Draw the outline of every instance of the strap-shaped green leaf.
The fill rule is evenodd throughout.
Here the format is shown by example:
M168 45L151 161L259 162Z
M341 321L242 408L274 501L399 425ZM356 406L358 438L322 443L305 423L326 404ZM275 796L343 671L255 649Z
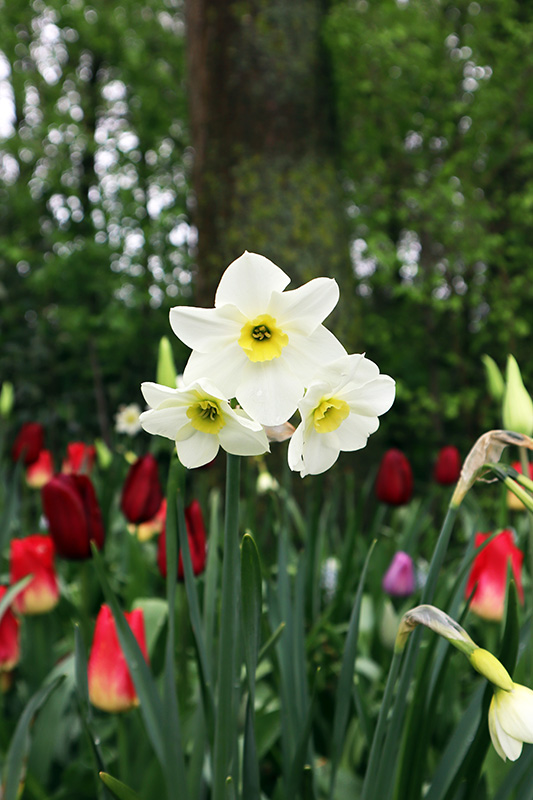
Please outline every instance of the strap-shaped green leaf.
M138 794L125 784L109 774L104 772L100 772L99 777L105 785L118 800L141 800Z

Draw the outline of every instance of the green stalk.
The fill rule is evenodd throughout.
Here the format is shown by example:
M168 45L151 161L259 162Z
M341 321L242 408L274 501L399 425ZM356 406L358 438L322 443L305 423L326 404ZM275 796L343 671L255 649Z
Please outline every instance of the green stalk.
M234 697L235 689L239 599L240 593L238 526L239 518L239 493L240 461L239 457L228 454L227 462L225 523L221 599L221 613L220 636L218 650L218 676L213 775L213 800L226 800L226 781L238 772L236 765L232 765L232 757L236 751L235 740L237 725L237 710Z
M530 569L530 576L533 577L533 514L529 510L528 517L528 545ZM524 447L520 447L519 450L523 476L528 480L530 478L528 454ZM533 635L530 639L530 664L533 660ZM533 591L533 580L532 582L532 593Z

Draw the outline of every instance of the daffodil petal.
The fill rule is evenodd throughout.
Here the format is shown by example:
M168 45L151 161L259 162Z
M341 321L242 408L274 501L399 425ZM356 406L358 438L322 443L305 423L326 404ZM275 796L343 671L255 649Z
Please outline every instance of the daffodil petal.
M288 451L288 463L291 470L301 472L301 477L305 477L303 455L303 447L304 425L300 424L296 429L289 442Z
M237 388L237 400L249 416L267 426L279 425L285 422L293 415L296 410L298 402L303 395L304 385L300 377L288 368L284 360L276 359L268 362L256 363L248 362L241 373L241 379Z
M243 314L250 318L265 312L273 291L282 292L290 281L290 277L266 257L253 253L246 252L229 265L222 276L216 292L215 301L215 307L219 308L225 304L235 304Z
M491 704L492 716L489 709L489 733L491 730L491 723L493 728L494 736L498 743L500 748L495 748L501 756L500 750L504 753L504 761L506 757L513 761L517 760L522 751L522 742L507 733L504 729L502 724L501 713L498 702L500 697L500 691L493 698ZM491 732L491 739L493 735ZM492 704L494 701L494 707Z
M186 383L197 381L208 374L211 382L217 386L226 399L230 399L235 396L235 376L241 373L250 363L242 348L235 341L222 352L217 350L209 353L192 352L184 370L183 376Z
M366 416L380 416L389 410L394 402L395 394L395 381L388 376L382 375L362 386L354 388L342 393L342 398L347 402L354 413Z
M326 328L321 325L309 336L298 333L289 334L289 344L283 352L284 360L291 371L300 376L307 386L315 380L322 380L321 370L323 366L337 360L346 355L346 350L336 337Z
M213 308L209 309L183 306L174 307L170 311L169 317L172 330L177 337L192 349L205 353L210 353L227 347L236 339L245 319L235 305L227 305L222 308Z
M523 742L533 743L533 690L519 684L513 684L512 692L498 692L496 696L496 705L497 717L503 730L510 736Z
M496 722L496 715L494 707L495 697L493 696L489 709L488 722L489 732L493 746L499 756L506 762L507 756L502 747L498 733L499 731L499 727Z
M322 277L312 280L296 289L281 293L277 292L273 293L269 305L269 313L290 333L294 328L307 335L313 332L317 327L331 312L339 300L339 287L334 279Z
M379 421L377 416L369 417L362 417L355 414L351 414L343 422L337 431L342 451L354 451L365 447L369 436L377 430L379 426Z
M139 420L143 429L150 434L160 435L170 439L174 440L182 428L189 423L186 413L186 406L172 406L171 408L153 409L143 412L140 416Z
M167 400L176 398L177 394L175 389L153 382L143 382L141 385L141 391L145 400L150 407L155 408Z
M179 460L185 467L190 469L202 466L213 460L217 454L219 449L219 440L217 436L199 431L195 431L195 434L184 440L176 442L176 448Z
M224 450L232 454L245 456L258 455L267 452L269 448L267 437L263 430L254 430L244 425L237 419L227 416L225 427L219 432L219 441Z
M320 474L328 470L337 460L339 456L340 450L338 431L322 434L312 431L304 438L303 457L305 474Z

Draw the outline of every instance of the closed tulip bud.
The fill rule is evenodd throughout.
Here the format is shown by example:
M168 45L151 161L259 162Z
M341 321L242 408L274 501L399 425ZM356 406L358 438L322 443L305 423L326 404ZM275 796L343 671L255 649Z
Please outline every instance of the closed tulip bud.
M476 586L470 606L472 611L482 618L489 620L501 620L503 616L506 591L508 564L510 561L512 577L515 581L521 602L523 602L523 592L521 574L523 554L515 545L513 535L510 530L504 530L495 537L474 559L468 579L465 591L465 597L469 597ZM479 547L491 534L477 533L475 537L475 546Z
M159 480L157 462L153 455L148 454L139 458L130 468L122 491L121 508L124 515L130 523L137 524L147 521L154 517L161 505L163 497L161 486Z
M16 596L13 602L13 606L18 613L31 615L45 613L53 609L59 601L59 589L54 564L54 545L50 536L35 534L22 539L11 539L10 556L10 582L14 584L28 575L33 575L31 582Z
M8 672L16 666L20 659L20 647L19 622L9 607L5 612L0 620L0 673L4 672ZM9 587L4 586L0 586L0 601L7 591Z
M172 388L176 388L176 383L177 373L174 361L171 345L169 339L164 335L160 341L159 346L157 367L156 380L157 383Z
M89 478L85 475L70 475L60 474L53 477L42 489L42 500L44 513L48 520L50 533L59 556L70 559L85 559L91 556L90 542L93 541L99 550L103 547L105 535L99 506L94 488Z
M14 388L12 383L8 381L3 381L0 393L0 416L6 419L10 416L14 403Z
M508 490L507 493L507 506L510 510L517 511L521 511L525 510L525 505L512 491ZM511 466L519 473L523 475L522 464L518 461L514 461ZM529 478L533 481L533 463L529 463Z
M445 446L439 452L433 473L435 481L441 485L446 486L456 484L459 478L461 470L461 457L458 449L454 446Z
M21 428L16 438L12 448L12 457L13 461L18 461L22 458L25 465L28 466L36 461L43 447L44 441L44 431L42 426L38 423L25 423Z
M402 551L398 551L394 556L390 565L383 578L382 585L383 590L391 596L406 597L412 594L415 590L416 584L414 567L412 559L408 554Z
M487 385L489 392L494 399L498 402L502 401L505 390L505 382L501 372L495 361L489 356L485 354L481 357L486 371Z
M82 442L72 442L67 445L67 455L62 464L62 472L65 474L89 474L93 468L96 456L96 449L94 445L87 445Z
M112 713L126 711L140 704L128 665L119 641L114 618L108 605L102 605L97 618L88 664L88 681L89 697L92 704L102 710ZM146 645L143 610L139 608L124 615L137 641L145 659L149 663Z
M392 505L400 505L407 504L411 498L413 490L413 477L410 464L406 456L399 449L390 449L384 455L379 468L376 483L376 494L379 501Z
M190 553L193 571L195 575L202 573L205 568L207 554L206 549L206 532L202 513L200 505L195 499L185 510L185 519ZM166 529L164 526L158 541L157 563L162 576L166 579L167 573L166 550ZM184 572L182 555L180 551L178 561L178 580L184 581Z
M52 455L49 450L41 450L38 457L26 470L26 483L30 488L40 489L53 477L54 471Z
M519 366L513 356L509 354L507 363L506 380L506 386L503 403L503 425L505 429L531 436L533 432L533 402L523 383Z

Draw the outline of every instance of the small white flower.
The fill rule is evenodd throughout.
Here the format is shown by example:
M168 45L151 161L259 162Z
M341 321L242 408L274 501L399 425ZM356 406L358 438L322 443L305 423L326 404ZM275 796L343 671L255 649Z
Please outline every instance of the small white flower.
M220 446L229 453L237 455L258 455L269 450L268 440L260 424L250 419L241 409L232 409L228 401L215 385L204 378L185 387L173 389L156 383L146 382L141 385L143 396L151 409L142 413L140 419L143 429L149 433L161 435L175 441L179 459L186 468L197 468L212 461L218 452Z
M496 751L504 761L508 758L512 761L518 759L522 750L523 742L533 743L533 691L529 688L513 682L511 691L497 688L491 702L488 718L489 730L492 742Z
M228 398L236 397L243 409L254 419L266 426L280 425L291 417L309 382L319 367L346 354L344 346L321 324L338 302L339 290L335 280L318 277L295 290L283 292L291 279L278 267L263 256L246 252L226 269L217 288L214 308L208 309L181 306L171 309L170 322L174 333L193 350L184 372L185 381L191 382L207 375Z
M119 433L124 433L133 436L141 430L141 425L139 420L141 413L141 409L137 403L126 405L121 405L115 416L115 430Z
M336 461L341 451L353 451L364 447L370 434L376 431L379 425L378 416L386 412L393 404L395 393L395 382L389 376L380 375L377 365L362 355L349 355L338 360L322 370L319 378L310 384L304 397L299 404L302 421L291 438L288 450L288 459L290 468L301 473L302 477L309 474L319 474L329 469Z

